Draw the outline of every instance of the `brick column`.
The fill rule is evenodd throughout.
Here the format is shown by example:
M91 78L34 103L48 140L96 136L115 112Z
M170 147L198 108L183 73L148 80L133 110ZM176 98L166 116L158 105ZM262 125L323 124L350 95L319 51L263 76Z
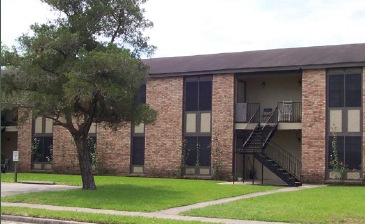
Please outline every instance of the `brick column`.
M302 76L302 159L302 170L303 182L323 183L325 178L326 144L326 73L325 69L319 69L317 70L304 70Z
M219 146L222 151L222 164L223 178L229 177L232 173L233 144L234 130L234 74L226 74L222 75L213 75L213 85L212 108L212 167L213 163L217 158L214 153L214 144L215 146L214 138L215 134L217 134ZM213 168L212 171L213 174Z
M363 141L362 150L363 148L362 156L363 160L362 164L363 178L365 177L365 119L364 121L365 115L365 67L363 67L363 76L362 74L363 86L362 90L363 92L363 97L362 95L363 102L362 106L363 116L362 123L363 121L363 131L362 129L363 137Z
M178 150L181 145L182 137L183 85L183 77L171 77L167 78L162 78L150 79L147 84L146 97L147 103L154 109L158 111L158 116L154 125L146 125L145 132L145 171L147 175L160 176L173 176L177 175L180 164L180 151Z
M18 172L29 172L31 169L31 152L32 130L32 122L31 115L30 113L28 117L25 117L25 110L23 109L19 109L18 114L18 132L17 145L17 149L19 153Z

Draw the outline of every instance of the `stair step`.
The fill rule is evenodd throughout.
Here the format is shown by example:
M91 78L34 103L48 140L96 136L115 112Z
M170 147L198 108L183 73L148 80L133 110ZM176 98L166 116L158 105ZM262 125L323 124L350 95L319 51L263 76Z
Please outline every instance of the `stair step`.
M294 182L294 185L297 186L302 186L302 182Z
M301 183L298 178L295 177L290 173L291 171L282 167L286 166L278 165L280 164L276 161L280 161L280 158L273 157L269 157L266 153L270 153L271 151L269 147L270 152L264 149L269 145L275 150L280 150L280 148L277 149L276 144L270 145L269 142L276 130L278 124L272 123L264 126L260 126L251 132L246 141L243 147L245 153L253 153L255 158L262 162L263 164L289 185L292 186L301 186ZM275 160L271 158L276 158ZM281 151L278 152L281 153Z

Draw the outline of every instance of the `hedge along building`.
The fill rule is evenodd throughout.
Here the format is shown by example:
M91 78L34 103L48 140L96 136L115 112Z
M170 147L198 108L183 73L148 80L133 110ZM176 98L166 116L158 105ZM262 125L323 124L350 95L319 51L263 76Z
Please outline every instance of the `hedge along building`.
M97 140L97 172L119 175L178 176L181 170L184 177L212 178L218 172L222 178L237 176L245 179L256 178L265 181L279 180L291 185L307 182L321 183L337 177L331 166L333 156L332 139L335 134L340 161L346 165L347 171L344 179L361 182L365 170L364 115L364 89L365 44L342 45L268 50L193 56L147 59L143 61L149 66L150 78L140 93L142 99L159 112L158 119L154 125L124 126L113 132L99 125L92 128L91 132ZM19 167L21 171L51 170L58 173L79 173L76 152L70 136L66 130L45 119L38 118L33 121L29 120L18 126L18 149L20 153ZM36 162L32 161L31 148L34 134L41 139L42 158L46 158L51 144L53 151L53 160L51 164L44 159ZM182 149L188 153L182 156Z

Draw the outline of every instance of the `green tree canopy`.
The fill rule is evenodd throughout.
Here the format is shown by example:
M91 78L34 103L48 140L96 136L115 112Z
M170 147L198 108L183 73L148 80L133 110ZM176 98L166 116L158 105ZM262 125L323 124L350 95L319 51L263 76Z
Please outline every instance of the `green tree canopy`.
M2 46L2 66L13 66L13 72L2 76L2 99L3 107L10 108L24 108L35 116L42 116L52 119L55 125L61 125L70 132L75 141L83 184L83 189L96 189L91 167L90 153L86 147L88 134L90 127L93 122L101 123L114 129L128 122L136 124L143 122L146 124L153 123L158 113L145 104L140 103L138 99L138 92L142 84L148 80L147 68L140 60L141 55L150 56L156 48L147 43L148 37L143 36L143 30L153 27L153 23L143 17L144 10L141 6L147 0L41 0L63 14L58 19L42 24L35 24L30 27L34 35L22 35L19 40L21 56L17 54L16 49L10 50Z

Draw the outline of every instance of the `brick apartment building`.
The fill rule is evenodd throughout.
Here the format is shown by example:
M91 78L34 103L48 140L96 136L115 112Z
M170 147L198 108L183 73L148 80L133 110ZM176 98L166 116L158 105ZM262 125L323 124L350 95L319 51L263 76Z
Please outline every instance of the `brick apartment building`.
M96 139L97 157L97 172L101 174L176 177L183 167L183 177L213 178L220 171L220 178L225 179L234 176L247 180L253 178L264 182L277 181L292 185L302 182L323 183L337 177L330 164L333 158L332 140L336 136L339 159L346 165L347 171L344 177L346 181L359 182L363 181L365 165L364 103L365 105L365 44L340 45L282 49L177 57L145 59L144 63L148 64L150 78L145 86L141 87L141 98L159 113L157 120L154 125L124 126L113 132L98 125L93 125L89 135ZM69 133L60 126L53 126L51 121L41 118L20 123L17 127L7 126L2 129L2 151L7 157L11 157L11 152L17 148L19 152L19 171L24 172L32 172L79 173L76 151ZM40 158L33 160L31 150L34 135L40 140ZM53 158L52 164L46 160L52 146ZM185 166L182 165L182 148L186 151Z

